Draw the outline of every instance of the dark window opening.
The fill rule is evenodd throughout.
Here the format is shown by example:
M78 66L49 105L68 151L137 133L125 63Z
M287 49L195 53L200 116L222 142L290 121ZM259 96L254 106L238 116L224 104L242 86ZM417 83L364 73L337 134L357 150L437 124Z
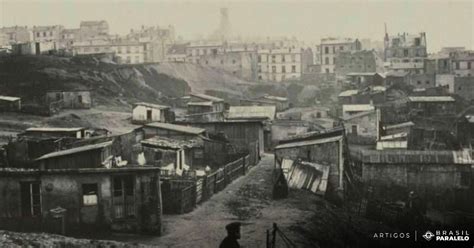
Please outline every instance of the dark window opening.
M146 113L147 119L148 120L152 120L152 110L147 110L147 115Z
M82 96L80 94L78 97L78 103L82 104L83 102Z
M357 125L352 125L352 134L357 135L358 134Z
M135 217L135 208L134 185L134 181L132 176L119 176L114 178L113 183L113 196L114 214L115 218L120 218Z

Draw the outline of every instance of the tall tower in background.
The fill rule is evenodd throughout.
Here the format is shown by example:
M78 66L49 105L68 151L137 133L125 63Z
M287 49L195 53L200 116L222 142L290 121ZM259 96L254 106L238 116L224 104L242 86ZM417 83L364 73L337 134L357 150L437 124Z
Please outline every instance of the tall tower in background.
M225 42L223 41L228 41L231 37L231 28L232 30L231 24L229 18L229 13L227 8L221 8L220 11L220 21L218 29L216 30L212 36L213 39L219 40Z

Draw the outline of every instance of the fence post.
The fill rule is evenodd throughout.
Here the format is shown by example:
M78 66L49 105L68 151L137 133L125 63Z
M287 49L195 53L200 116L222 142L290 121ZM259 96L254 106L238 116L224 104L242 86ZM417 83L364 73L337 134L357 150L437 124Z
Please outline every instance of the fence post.
M247 174L246 173L245 158L245 154L242 158L243 170L243 175Z

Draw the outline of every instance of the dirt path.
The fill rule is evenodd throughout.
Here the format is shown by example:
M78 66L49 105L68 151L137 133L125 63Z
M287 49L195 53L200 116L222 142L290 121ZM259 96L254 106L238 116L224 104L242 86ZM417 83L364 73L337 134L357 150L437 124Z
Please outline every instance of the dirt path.
M298 199L288 199L277 201L271 200L271 175L273 167L273 155L266 154L259 165L251 169L247 175L236 180L225 189L214 196L209 200L196 208L193 212L182 215L167 215L164 219L164 236L156 238L125 238L130 242L136 242L163 247L217 247L222 239L226 236L225 225L234 221L239 221L243 222L241 245L245 247L265 247L267 229L271 228L274 222L278 223L281 229L293 240L308 247L308 242L296 232L290 228L302 222L311 214L310 209L300 209L297 205L305 205L306 200ZM317 196L309 195L311 199ZM308 195L302 197L308 199Z

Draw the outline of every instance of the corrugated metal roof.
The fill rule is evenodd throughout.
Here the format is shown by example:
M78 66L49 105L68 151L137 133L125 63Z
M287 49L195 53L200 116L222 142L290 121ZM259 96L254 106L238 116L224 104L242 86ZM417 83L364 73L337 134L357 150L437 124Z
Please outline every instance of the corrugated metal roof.
M156 136L151 138L143 140L140 142L144 145L167 148L176 149L191 148L196 147L200 147L203 145L202 141L196 139L186 140L179 140L161 137Z
M242 119L263 118L267 118L270 120L274 120L276 112L276 106L231 106L229 109L228 115L228 119Z
M363 149L350 149L351 156L360 160L365 163L384 164L459 164L474 164L469 151L435 151L401 150L383 150L383 151Z
M167 109L171 107L168 106L155 104L143 102L137 102L139 103L135 103L134 106L144 106L152 108L163 109Z
M5 96L1 96L0 94L0 100L7 101L16 101L21 99L19 97Z
M379 139L382 140L391 140L401 138L405 138L407 137L407 133L405 132L400 132L402 133L398 133L390 135L383 136Z
M220 98L204 94L198 93L190 93L189 95L206 100L214 102L220 102L225 101L221 98Z
M455 100L453 97L449 96L412 96L408 97L409 101L414 102L454 102Z
M326 143L335 142L341 140L343 136L342 135L338 136L320 139L315 139L302 141L287 143L276 146L275 149L280 149L293 148L297 147L313 145Z
M55 152L47 154L44 155L34 160L38 161L51 158L56 157L64 156L77 153L93 150L100 149L111 145L112 141L102 143L89 145L74 148Z
M185 133L198 135L206 131L205 130L205 129L188 126L180 125L179 125L168 123L155 122L151 123L145 124L146 127L150 127L168 130Z
M348 90L341 92L339 95L339 97L343 97L348 96L357 95L359 91L357 90Z
M31 132L75 132L80 131L85 129L87 128L81 127L68 128L56 127L32 127L27 129L24 131Z
M367 116L365 115L375 114L375 110L371 110L373 111L368 111L362 112L352 115L348 116L342 119L345 121L346 121L362 117Z

